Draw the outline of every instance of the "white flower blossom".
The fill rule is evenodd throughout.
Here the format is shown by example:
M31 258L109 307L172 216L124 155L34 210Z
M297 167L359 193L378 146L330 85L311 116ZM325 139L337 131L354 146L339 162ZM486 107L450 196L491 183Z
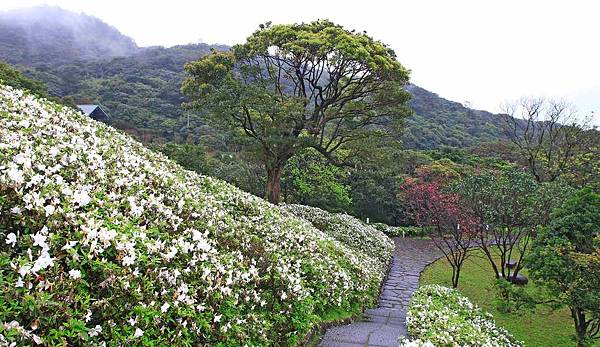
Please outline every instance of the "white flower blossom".
M13 247L15 246L17 242L17 238L16 234L15 234L11 232L6 237L5 243L10 246Z
M48 205L44 207L45 213L47 217L53 215L56 209L55 206L51 205Z
M74 279L78 279L81 278L81 271L76 269L71 269L69 272L69 274L70 278Z
M90 203L91 199L88 192L84 190L77 190L73 195L73 199L76 204L80 207L86 206L86 205Z
M46 242L47 236L41 232L38 232L38 233L32 236L33 242L33 246L41 247L43 249L49 248Z
M88 332L88 333L90 337L95 337L99 335L102 331L102 327L100 325L96 325L95 327L90 329Z
M137 327L134 334L134 338L137 338L143 336L144 332L142 329L138 328Z
M15 167L11 168L8 168L7 175L10 180L18 185L20 185L24 183L24 179L25 179L22 171Z

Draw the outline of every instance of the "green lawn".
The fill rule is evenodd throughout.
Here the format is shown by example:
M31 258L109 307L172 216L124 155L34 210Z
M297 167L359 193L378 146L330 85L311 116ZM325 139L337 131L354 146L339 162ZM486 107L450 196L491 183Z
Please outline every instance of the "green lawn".
M538 346L542 347L555 346L574 346L575 344L571 337L574 332L574 328L568 308L553 312L542 308L535 312L502 313L495 309L493 302L495 298L493 288L494 276L488 261L479 254L474 252L475 256L467 259L461 271L459 290L477 304L492 314L498 325L503 327L513 334L516 338L524 342L525 346L532 347ZM451 287L451 268L444 258L427 267L421 277L420 284L439 284Z

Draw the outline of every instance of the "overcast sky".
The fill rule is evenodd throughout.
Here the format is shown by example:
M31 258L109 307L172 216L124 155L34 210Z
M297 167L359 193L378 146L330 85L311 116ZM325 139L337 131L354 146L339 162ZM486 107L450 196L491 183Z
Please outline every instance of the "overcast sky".
M116 27L123 33L133 38L141 46L158 45L167 46L199 42L232 44L241 42L263 22L290 23L326 18L352 29L365 30L374 37L390 45L396 52L401 63L412 70L411 81L448 99L460 102L470 101L472 107L497 112L503 102L523 96L561 97L574 103L580 112L587 114L595 110L595 123L600 125L600 1L567 0L561 1L508 0L496 1L467 0L355 1L310 0L296 1L271 0L259 1L230 1L226 0L198 1L171 0L167 1L85 0L0 0L0 10L49 4L93 15Z

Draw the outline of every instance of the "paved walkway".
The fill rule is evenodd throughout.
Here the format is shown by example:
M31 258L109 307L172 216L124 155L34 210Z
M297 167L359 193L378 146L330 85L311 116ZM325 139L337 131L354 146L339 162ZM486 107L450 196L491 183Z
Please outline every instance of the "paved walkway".
M362 321L355 322L348 325L335 327L327 329L320 346L329 347L340 347L375 346L379 347L398 346L399 336L408 336L405 323L406 312L411 295L418 288L420 274L425 266L442 256L439 250L428 240L401 238L394 238L396 246L388 275L384 282L378 307L366 310Z

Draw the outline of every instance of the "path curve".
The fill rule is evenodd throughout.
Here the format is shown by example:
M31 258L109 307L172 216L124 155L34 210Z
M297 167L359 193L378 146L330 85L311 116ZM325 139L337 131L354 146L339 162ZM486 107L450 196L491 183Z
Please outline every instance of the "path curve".
M398 346L399 336L408 336L405 321L409 299L418 287L420 274L426 266L442 256L441 252L437 249L431 240L404 238L394 238L395 248L389 272L383 285L378 307L366 310L362 320L347 325L334 327L327 330L321 342L322 347L355 347L359 346L366 347L385 347Z

